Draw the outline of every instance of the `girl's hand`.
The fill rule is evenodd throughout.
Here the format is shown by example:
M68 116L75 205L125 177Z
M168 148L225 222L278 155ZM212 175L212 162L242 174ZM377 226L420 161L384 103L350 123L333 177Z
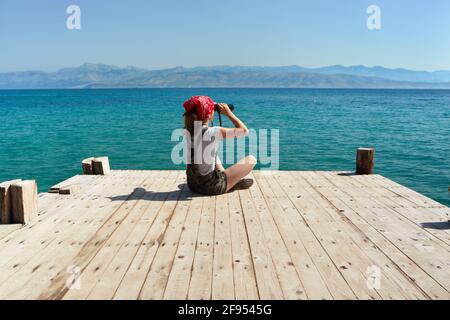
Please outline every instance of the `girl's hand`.
M221 114L228 116L232 114L232 112L229 107L226 103L218 103L220 115Z

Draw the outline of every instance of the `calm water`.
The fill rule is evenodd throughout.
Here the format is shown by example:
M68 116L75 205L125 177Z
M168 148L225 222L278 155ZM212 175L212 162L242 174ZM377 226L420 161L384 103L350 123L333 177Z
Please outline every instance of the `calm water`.
M137 89L132 90L76 90L0 91L0 181L19 177L37 179L41 191L47 190L51 185L80 172L80 159L93 155L109 155L113 168L136 169L178 169L183 168L172 164L170 154L175 142L170 141L172 130L181 126L181 103L191 95L201 94L210 95L218 101L233 102L237 107L237 114L252 128L280 128L280 169L311 170L353 170L356 146L374 146L376 150L376 171L381 174L450 206L450 194L447 190L450 183L450 91L352 90L240 89Z

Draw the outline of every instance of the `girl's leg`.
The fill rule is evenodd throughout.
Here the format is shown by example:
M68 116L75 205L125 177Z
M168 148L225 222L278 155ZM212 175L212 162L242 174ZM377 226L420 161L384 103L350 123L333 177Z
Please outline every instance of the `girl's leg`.
M240 161L234 165L226 169L225 173L227 177L227 192L236 185L239 181L250 173L253 169L257 162L256 158L253 156L248 156Z

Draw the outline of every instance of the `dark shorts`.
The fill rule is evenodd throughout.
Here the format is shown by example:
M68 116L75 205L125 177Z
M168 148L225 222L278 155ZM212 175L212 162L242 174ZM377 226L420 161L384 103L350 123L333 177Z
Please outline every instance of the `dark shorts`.
M198 173L194 166L188 166L186 173L187 175L187 183L191 191L202 194L207 195L216 195L225 194L227 187L227 178L225 173L219 170L215 170L205 176Z

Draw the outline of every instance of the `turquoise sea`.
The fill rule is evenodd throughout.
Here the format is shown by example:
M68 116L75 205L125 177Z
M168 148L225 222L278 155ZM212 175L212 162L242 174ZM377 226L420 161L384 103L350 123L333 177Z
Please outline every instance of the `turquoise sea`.
M358 146L372 146L376 148L376 172L418 191L446 205L450 204L450 91L417 90L340 90L318 89L125 89L119 90L26 90L0 91L0 181L16 178L37 179L40 191L45 191L52 185L80 172L81 159L94 155L109 155L113 169L181 169L171 162L171 150L176 143L170 140L172 131L182 125L182 101L193 95L209 95L216 100L233 103L237 108L237 114L252 128L280 128L280 170L354 170L355 150Z

